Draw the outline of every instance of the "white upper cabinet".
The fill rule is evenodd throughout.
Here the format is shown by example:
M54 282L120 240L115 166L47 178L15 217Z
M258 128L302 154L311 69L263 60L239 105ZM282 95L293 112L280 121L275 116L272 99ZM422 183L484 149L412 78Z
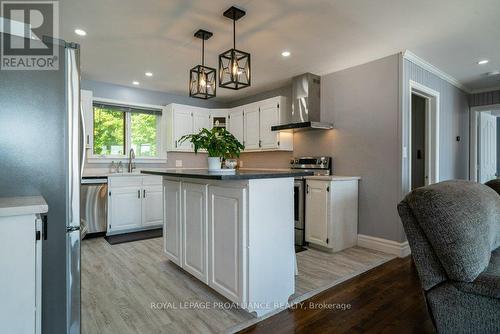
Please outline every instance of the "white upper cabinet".
M84 141L86 149L92 149L93 145L93 130L92 132L93 126L93 95L92 91L85 90L81 90L81 111L83 115L83 123L85 135Z
M205 109L201 109L203 110L199 110L193 111L193 128L192 133L199 133L203 128L210 129L212 128L211 124L209 111Z
M211 128L210 124L209 111L208 109L176 104L169 104L166 109L167 135L167 151L193 152L193 147L190 141L179 142L182 136L198 132L202 128Z
M179 140L183 135L197 133L203 128L211 129L217 125L225 128L237 138L245 147L245 151L278 150L293 151L293 132L279 132L271 131L272 126L287 122L287 99L282 96L275 97L230 109L208 109L175 104L168 105L166 109L167 135L167 151L175 151L192 152L193 148L190 142L179 143Z
M258 104L252 104L244 107L244 140L245 150L256 150L260 149L260 133L259 108Z
M231 110L229 116L229 127L228 129L231 134L233 134L240 143L244 144L244 121L243 110L240 106Z
M279 124L279 110L278 103L273 103L274 101L269 102L271 103L265 103L261 105L260 110L260 132L261 148L266 149L278 148L279 132L271 131L271 126Z

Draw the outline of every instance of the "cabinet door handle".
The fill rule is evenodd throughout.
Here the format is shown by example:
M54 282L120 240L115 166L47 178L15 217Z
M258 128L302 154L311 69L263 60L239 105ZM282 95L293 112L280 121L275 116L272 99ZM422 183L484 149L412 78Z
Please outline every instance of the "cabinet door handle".
M140 199L141 198L140 195L140 190L138 190L138 198Z
M146 191L144 188L143 193L143 198L146 198Z
M306 185L306 193L309 193L309 185Z
M179 141L175 140L175 148L179 147L178 146L178 142Z

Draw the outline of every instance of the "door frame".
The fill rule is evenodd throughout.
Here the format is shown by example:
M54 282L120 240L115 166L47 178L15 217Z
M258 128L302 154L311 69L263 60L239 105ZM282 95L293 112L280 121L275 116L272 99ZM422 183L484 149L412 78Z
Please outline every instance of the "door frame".
M412 188L411 179L412 181L412 159L411 155L412 141L412 105L411 100L412 94L418 95L426 100L425 132L426 151L425 155L426 185L439 182L439 134L440 94L439 92L410 79L409 84L409 91L408 108L409 112L408 119L409 125L407 133L408 145L407 155L408 163L408 188L404 190L409 193Z
M492 104L494 105L476 106L470 108L470 150L469 173L469 178L471 181L478 182L478 150L477 152L478 144L478 137L479 113L485 111L500 111L500 104Z

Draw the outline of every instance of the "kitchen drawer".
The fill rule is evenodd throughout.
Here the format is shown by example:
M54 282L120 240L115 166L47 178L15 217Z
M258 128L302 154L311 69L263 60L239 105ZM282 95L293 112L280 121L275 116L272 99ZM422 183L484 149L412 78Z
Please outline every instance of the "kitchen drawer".
M138 175L136 176L109 176L108 179L108 183L110 188L127 187L136 187L141 188L142 186L143 175Z
M146 175L148 176L143 176L143 185L157 185L162 186L162 176L154 175Z

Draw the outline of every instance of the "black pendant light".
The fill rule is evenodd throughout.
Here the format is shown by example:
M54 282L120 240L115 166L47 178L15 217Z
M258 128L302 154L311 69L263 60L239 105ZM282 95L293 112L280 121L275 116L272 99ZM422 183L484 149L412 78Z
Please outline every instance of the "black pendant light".
M216 69L209 67L205 66L204 59L204 42L210 38L213 34L210 32L200 29L193 35L202 40L202 64L194 67L190 70L189 79L189 96L194 98L207 99L212 98L216 96Z
M246 14L245 11L242 10L233 6L224 12L224 16L233 20L233 48L219 55L219 87L236 90L247 87L251 85L251 71L250 54L236 49L235 42L235 22Z

